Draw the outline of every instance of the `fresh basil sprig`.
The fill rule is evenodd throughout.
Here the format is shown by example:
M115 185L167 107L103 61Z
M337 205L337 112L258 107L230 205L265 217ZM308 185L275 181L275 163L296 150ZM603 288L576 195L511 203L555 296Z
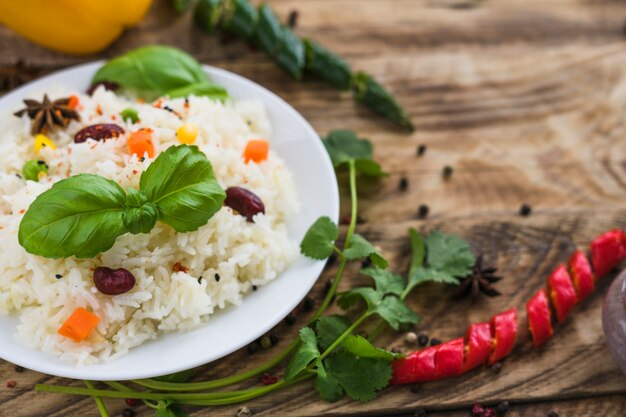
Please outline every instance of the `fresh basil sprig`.
M216 180L210 162L196 146L181 145L171 147L159 155L141 176L139 190L131 189L124 191L117 183L97 175L87 174L76 175L61 181L35 199L21 221L18 235L19 243L27 252L49 258L63 258L73 256L80 258L91 258L111 248L119 236L128 233L137 234L150 232L158 220L169 225L179 232L193 231L204 225L223 205L225 193Z
M107 62L94 75L92 82L112 82L118 84L123 88L130 90L146 99L151 99L161 96L169 95L173 98L192 94L222 100L228 97L228 93L224 88L212 83L200 64L190 55L179 49L166 46L155 45L139 48L128 52Z

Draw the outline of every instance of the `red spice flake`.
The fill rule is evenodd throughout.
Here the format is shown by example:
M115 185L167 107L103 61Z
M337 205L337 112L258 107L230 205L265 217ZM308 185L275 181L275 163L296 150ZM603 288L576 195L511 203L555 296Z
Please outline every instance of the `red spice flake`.
M102 115L103 113L102 109L100 105L97 105L96 109L96 113L99 115Z
M261 381L263 385L271 385L275 384L278 380L278 378L274 375L268 374L270 373L264 373L261 378Z
M132 407L137 406L139 405L141 401L137 399L126 398L125 401L127 405Z
M17 386L17 382L15 380L11 379L9 380L7 380L6 385L7 388L15 388Z
M21 214L24 214L26 210L24 209L23 209L19 210L20 215Z
M77 109L79 105L80 101L78 97L75 95L71 95L68 102L68 107L70 107L72 109Z
M176 262L172 267L172 271L175 272L182 272L187 273L189 270L189 268L188 268L180 263L181 262Z
M187 98L185 98L185 101L183 107L184 105L184 108L188 109L190 106L189 99Z
M63 166L63 162L59 162L57 165L57 167L62 167Z
M133 170L132 172L134 175L138 174L138 171L137 170Z
M117 116L114 114L113 114L109 117L113 120L117 120Z
M162 103L161 99L159 99L152 105L157 108L161 108L162 104Z

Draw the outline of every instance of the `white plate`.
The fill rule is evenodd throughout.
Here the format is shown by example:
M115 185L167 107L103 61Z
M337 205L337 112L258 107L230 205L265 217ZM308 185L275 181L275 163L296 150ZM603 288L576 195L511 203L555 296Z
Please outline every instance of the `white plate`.
M243 303L213 315L205 325L193 331L165 335L131 350L126 356L110 363L79 367L66 363L55 357L24 346L14 340L17 318L0 316L0 358L46 374L87 380L123 380L153 377L192 368L218 359L246 345L265 333L292 311L312 287L323 269L324 262L301 258L271 283L246 296ZM205 65L207 72L215 82L225 87L234 99L253 98L264 101L273 129L273 135L270 139L272 148L282 157L293 174L302 209L288 221L289 237L299 243L309 226L320 216L325 215L336 221L338 216L339 201L336 177L330 160L318 136L305 119L282 99L259 85L233 73ZM21 100L31 96L38 98L42 91L53 85L65 85L83 92L88 86L92 76L103 63L97 62L61 71L25 85L0 99L0 114L6 114L21 107Z

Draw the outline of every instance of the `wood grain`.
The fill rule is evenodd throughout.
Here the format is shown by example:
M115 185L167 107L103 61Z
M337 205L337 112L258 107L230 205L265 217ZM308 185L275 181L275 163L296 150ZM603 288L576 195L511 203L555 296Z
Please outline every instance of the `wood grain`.
M44 50L0 27L0 68L21 61L44 72L96 58L109 57L146 43L168 43L190 51L203 62L235 71L275 91L302 113L321 135L334 128L352 128L376 144L376 157L391 175L380 182L360 182L361 208L366 221L358 231L381 246L394 270L403 273L409 264L406 228L440 229L461 234L506 277L498 286L504 296L481 301L472 307L467 303L452 304L448 299L449 288L429 284L409 299L412 306L424 319L418 330L443 339L461 336L469 322L483 320L512 305L521 307L558 262L563 262L575 247L584 248L595 235L609 228L626 226L626 38L623 31L626 5L623 1L553 0L366 0L270 0L282 18L296 8L299 12L297 33L314 38L345 57L357 69L364 69L381 79L407 108L417 129L412 136L402 133L354 105L351 99L317 82L294 83L261 53L238 42L225 44L190 28L189 16L176 17L164 1L157 1L146 19L98 57L68 57ZM418 407L426 407L437 416L467 416L468 405L477 401L493 403L509 399L514 405L511 416L540 416L552 409L565 416L622 416L625 405L626 378L617 371L604 345L600 322L602 295L611 280L605 278L592 298L582 304L545 347L535 352L525 337L499 373L484 369L449 382L425 384L414 393L404 386L385 390L375 402L362 404L346 401L330 404L319 401L308 383L247 403L256 415L281 416L410 414ZM0 386L0 416L98 416L91 399L34 393L30 387L38 382L77 383L31 372L15 373L12 364L1 362L0 375L18 381L14 390ZM202 368L198 378L220 377L252 367L288 343L308 318L301 310L295 326L282 324L272 331L282 338L278 346L251 356L243 350ZM404 335L387 332L380 343L407 351L416 348L404 342ZM238 406L191 411L192 416L234 416ZM334 269L330 265L310 295L319 302ZM342 288L365 282L352 266ZM525 219L516 214L522 203L532 204L533 214ZM423 221L416 217L418 205L429 204L431 214ZM120 415L124 401L107 401L113 415ZM440 172L446 164L455 168L452 177L445 181ZM402 192L397 185L402 177L408 178L409 188ZM424 157L415 156L419 143L428 146ZM151 410L140 408L139 416L149 416Z

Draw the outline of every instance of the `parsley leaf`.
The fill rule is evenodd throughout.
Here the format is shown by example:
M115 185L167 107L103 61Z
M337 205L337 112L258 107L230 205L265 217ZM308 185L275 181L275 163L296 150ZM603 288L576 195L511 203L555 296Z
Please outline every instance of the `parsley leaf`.
M359 335L350 335L343 341L342 346L345 350L357 356L364 358L377 358L393 360L404 356L400 354L395 354L382 349L380 349L374 346L365 338Z
M352 131L348 130L336 130L331 132L322 140L331 158L333 165L337 168L353 160L355 165L356 170L364 175L372 177L379 177L387 175L382 169L379 164L372 159L372 144L366 139L359 139L357 135Z
M354 260L369 257L374 264L375 265L380 268L385 268L388 266L388 262L376 249L370 242L360 235L354 234L351 239L349 248L344 250L343 255L349 260Z
M300 329L300 338L301 342L299 347L293 356L288 365L285 372L285 380L289 381L296 377L299 373L305 369L311 361L320 357L320 353L317 347L317 340L314 331L308 327Z
M318 369L318 375L315 383L315 387L319 394L321 399L328 402L333 402L337 401L342 398L344 394L344 390L336 378L331 375L325 374L320 374Z
M346 331L350 327L350 322L344 316L332 315L330 316L326 316L319 319L316 326L317 332L317 340L320 347L325 350Z
M301 253L306 256L313 259L322 260L328 258L332 253L334 249L334 242L339 236L339 230L329 217L324 216L317 219L315 223L308 229L300 245Z
M416 230L410 229L410 237L413 251L407 291L422 283L431 281L459 285L459 277L467 276L475 263L475 258L466 242L457 236L435 231L422 240Z
M355 356L349 352L341 350L328 357L325 362L328 376L322 384L324 389L324 394L330 396L338 391L337 385L341 386L350 397L359 401L369 401L376 397L376 391L387 386L392 374L392 370L390 361L386 359L376 358L364 358ZM315 387L319 390L317 382ZM328 377L331 377L330 382Z

